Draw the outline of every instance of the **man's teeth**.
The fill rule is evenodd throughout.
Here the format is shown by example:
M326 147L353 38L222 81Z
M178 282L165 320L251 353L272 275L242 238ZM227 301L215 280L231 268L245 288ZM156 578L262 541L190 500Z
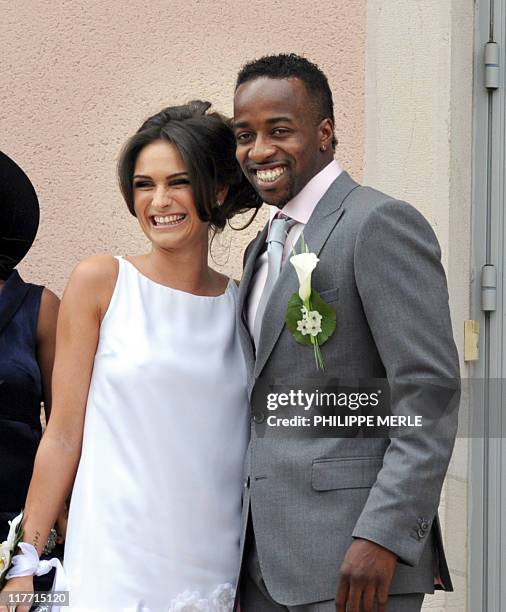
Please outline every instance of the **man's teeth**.
M180 222L184 219L186 215L170 215L166 216L154 216L154 220L157 225L174 225Z
M263 182L273 182L286 171L284 167L278 167L271 170L257 170L256 172L257 178Z

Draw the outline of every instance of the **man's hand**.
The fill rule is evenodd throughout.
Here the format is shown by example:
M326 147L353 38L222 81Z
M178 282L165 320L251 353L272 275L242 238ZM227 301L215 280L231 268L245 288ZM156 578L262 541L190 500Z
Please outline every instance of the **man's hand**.
M385 612L387 604L390 584L396 567L397 557L394 553L379 545L370 541L356 538L348 550L339 571L339 579L336 600L336 612L373 612L375 603L377 602L377 612Z

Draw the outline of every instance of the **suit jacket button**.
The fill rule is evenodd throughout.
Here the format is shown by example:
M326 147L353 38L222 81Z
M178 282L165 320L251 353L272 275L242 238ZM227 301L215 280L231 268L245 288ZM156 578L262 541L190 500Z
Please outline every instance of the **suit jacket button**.
M265 420L265 416L264 413L260 412L253 414L253 419L255 423L261 423Z
M420 528L417 533L419 538L421 539L425 537L426 536L426 532Z
M244 488L248 488L250 484L250 476L249 476L245 479L244 484Z
M429 529L429 525L427 521L423 521L421 524L421 529L427 531Z

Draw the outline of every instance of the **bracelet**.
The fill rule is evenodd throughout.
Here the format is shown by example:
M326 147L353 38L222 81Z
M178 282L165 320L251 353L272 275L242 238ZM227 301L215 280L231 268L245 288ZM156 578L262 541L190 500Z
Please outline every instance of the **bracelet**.
M52 552L56 545L57 537L57 533L56 529L52 528L50 531L48 539L42 553L44 555L48 555Z

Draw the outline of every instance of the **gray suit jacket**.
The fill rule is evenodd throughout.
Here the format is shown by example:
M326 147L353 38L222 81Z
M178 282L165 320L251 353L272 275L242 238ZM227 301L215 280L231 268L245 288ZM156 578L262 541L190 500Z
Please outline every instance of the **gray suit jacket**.
M458 405L459 365L449 314L447 287L437 239L424 217L413 207L353 181L347 173L341 173L321 199L304 230L305 241L321 260L313 274L312 285L337 312L337 329L322 349L327 375L339 378L388 378L394 414L418 413L445 417L410 436L378 438L367 437L288 439L259 437L253 420L245 473L244 518L251 512L259 559L265 583L272 597L283 605L297 605L331 599L336 595L338 569L354 537L366 538L397 553L399 560L390 593L433 592L435 575L440 575L441 588L452 589L444 554L437 513L442 484L452 452L457 423L457 410L448 408L422 379L440 380L451 389ZM299 285L292 265L285 265L266 309L256 356L245 322L245 306L256 259L265 244L266 227L247 248L244 272L239 294L238 324L249 373L248 388L251 396L261 380L281 380L285 376L316 377L312 348L297 344L284 324L287 302Z

